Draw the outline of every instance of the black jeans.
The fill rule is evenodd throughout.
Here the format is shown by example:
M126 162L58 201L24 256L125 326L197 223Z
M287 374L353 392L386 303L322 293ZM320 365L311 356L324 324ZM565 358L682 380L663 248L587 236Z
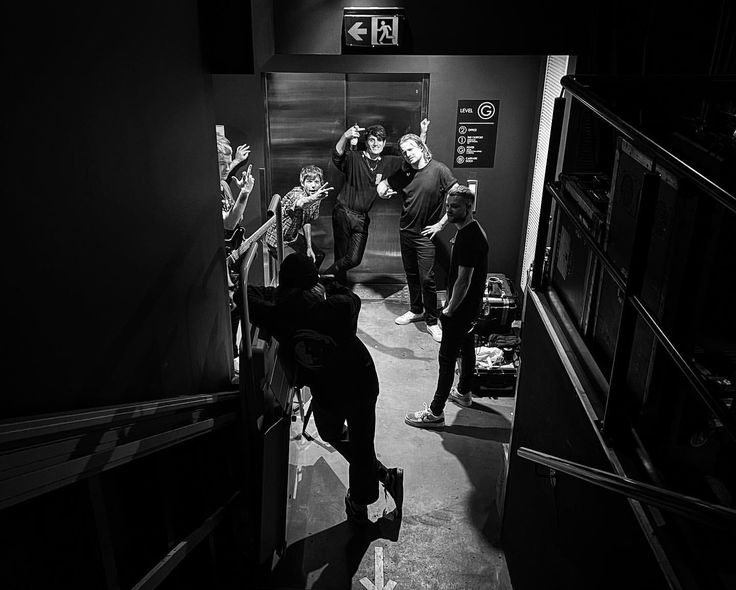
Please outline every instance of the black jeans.
M284 244L284 250L283 255L285 259L290 254L294 252L300 253L306 256L307 252L306 238L300 232L295 241L289 244ZM315 265L318 271L326 255L321 249L317 247L313 240L312 245L312 249L315 256ZM277 249L269 244L268 248L270 253L275 260L277 257Z
M337 202L333 210L332 220L334 247L334 262L325 272L325 274L334 274L339 282L345 283L347 278L347 271L359 265L362 260L368 238L368 231L370 219L366 213L360 213L347 208Z
M424 313L427 325L433 325L437 323L437 302L436 285L434 272L435 252L435 245L428 237L408 231L400 231L400 240L401 254L409 291L410 309L413 313Z
M351 498L358 504L370 504L376 501L379 495L378 481L385 482L389 470L376 458L374 442L376 421L375 409L376 399L368 400L363 403L348 405L342 408L328 407L319 404L314 394L311 402L315 424L321 438L341 454L349 462L349 489ZM348 440L343 439L343 426L347 420Z
M459 393L466 394L471 391L471 384L476 362L474 335L472 331L474 324L474 319L457 318L440 315L442 334L438 358L439 372L437 387L430 408L434 415L442 414L453 383L456 362L459 355L461 359L460 373L457 388Z

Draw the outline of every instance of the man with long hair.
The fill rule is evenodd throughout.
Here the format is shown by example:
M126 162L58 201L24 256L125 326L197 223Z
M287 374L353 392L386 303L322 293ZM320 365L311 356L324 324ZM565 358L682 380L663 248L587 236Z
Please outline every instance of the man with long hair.
M400 139L399 146L405 162L401 170L379 183L377 190L379 197L388 198L396 191L402 196L403 204L399 221L401 254L409 290L410 310L395 319L395 324L404 325L424 320L428 331L435 341L441 342L442 332L437 320L437 297L434 271L435 255L434 236L447 225L447 216L443 215L445 194L458 182L446 165L434 159L429 149L419 136L407 133Z

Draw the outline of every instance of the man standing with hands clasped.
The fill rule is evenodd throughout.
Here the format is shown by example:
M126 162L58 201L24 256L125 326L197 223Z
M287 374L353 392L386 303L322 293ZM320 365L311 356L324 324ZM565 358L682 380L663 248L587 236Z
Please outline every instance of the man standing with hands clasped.
M485 232L473 216L474 194L467 186L457 185L448 192L446 199L446 213L448 221L456 226L457 230L452 249L448 282L448 300L439 317L443 333L439 351L439 373L436 391L430 405L419 411L408 413L404 419L407 424L421 428L443 428L445 423L444 407L448 399L464 407L472 406L471 381L475 366L475 349L472 329L481 309L486 280L489 248ZM457 356L461 355L461 368L457 387L453 389L454 370Z

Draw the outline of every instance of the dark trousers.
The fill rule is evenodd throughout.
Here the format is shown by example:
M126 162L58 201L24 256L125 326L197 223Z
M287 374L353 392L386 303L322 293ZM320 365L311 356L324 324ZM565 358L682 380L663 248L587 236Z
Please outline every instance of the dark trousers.
M289 244L284 244L284 250L283 255L285 259L290 254L294 252L300 253L306 256L307 254L307 248L306 239L303 234L299 233L295 241ZM312 250L315 256L315 265L318 271L326 255L324 251L317 247L313 240L312 245ZM270 253L275 260L277 257L277 249L269 244L268 248Z
M378 481L385 482L388 473L387 469L376 457L374 443L376 419L375 412L376 399L368 400L364 403L356 404L338 408L331 406L320 405L314 394L311 402L315 424L321 438L335 448L349 463L349 488L351 499L360 504L370 504L376 501L379 495ZM348 440L344 438L343 426L347 420Z
M368 231L370 219L366 213L360 213L347 208L337 202L333 210L332 220L334 247L334 262L325 272L325 274L334 274L339 282L345 283L347 278L347 271L359 265L362 260L368 238Z
M471 391L471 381L475 368L476 355L472 330L474 323L472 319L458 319L441 315L442 338L438 356L439 372L437 386L430 408L433 414L438 415L442 413L450 392L453 383L457 358L461 357L460 373L457 388L459 393L466 394Z
M413 313L424 313L427 325L433 325L437 323L437 302L436 285L434 272L435 252L435 246L429 238L420 234L400 230L400 240L401 254L409 291L410 309Z

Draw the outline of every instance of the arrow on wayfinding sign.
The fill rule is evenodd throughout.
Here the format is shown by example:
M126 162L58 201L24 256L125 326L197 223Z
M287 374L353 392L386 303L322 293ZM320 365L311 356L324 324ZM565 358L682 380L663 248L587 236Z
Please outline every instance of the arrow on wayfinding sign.
M361 28L362 21L356 21L353 25L348 31L348 32L355 40L360 41L364 39L359 35L367 34L368 30L365 28Z
M397 584L398 583L390 579L384 587L383 554L383 547L379 546L375 546L375 583L374 583L363 577L360 581L363 586L368 590L394 590Z

